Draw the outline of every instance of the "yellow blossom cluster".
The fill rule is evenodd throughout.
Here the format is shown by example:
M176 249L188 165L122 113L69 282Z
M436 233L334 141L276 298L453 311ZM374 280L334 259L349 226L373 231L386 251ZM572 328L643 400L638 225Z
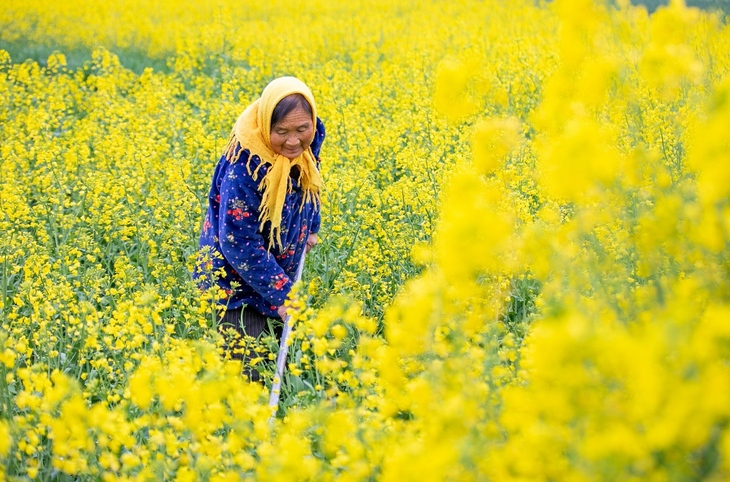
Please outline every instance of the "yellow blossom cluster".
M721 14L698 10L676 0L652 13L623 0L405 2L383 0L280 2L163 0L153 11L142 0L70 1L51 7L37 0L8 0L0 16L0 479L82 480L726 480L730 474L730 217L730 27ZM275 419L267 403L278 342L270 336L246 341L264 381L250 382L240 361L226 359L216 325L215 292L201 292L189 277L199 255L197 241L212 171L236 117L273 77L294 74L311 86L328 133L321 155L324 181L321 242L308 256L305 276L288 301L293 331Z

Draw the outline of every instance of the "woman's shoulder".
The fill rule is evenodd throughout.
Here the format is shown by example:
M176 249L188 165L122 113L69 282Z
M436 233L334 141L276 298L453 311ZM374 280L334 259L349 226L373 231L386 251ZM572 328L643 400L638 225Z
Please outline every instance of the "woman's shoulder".
M263 162L260 156L256 154L251 154L250 150L246 148L242 148L237 142L235 146L227 156L225 153L221 160L225 165L221 170L219 175L221 178L226 177L228 185L235 185L239 188L243 188L258 191L259 182L267 173L269 166L267 163Z
M257 169L261 171L267 170L267 163L262 163L262 160L260 156L256 154L251 154L251 151L247 148L242 148L240 144L237 141L234 147L227 156L226 156L230 165L236 169L243 169L252 172Z

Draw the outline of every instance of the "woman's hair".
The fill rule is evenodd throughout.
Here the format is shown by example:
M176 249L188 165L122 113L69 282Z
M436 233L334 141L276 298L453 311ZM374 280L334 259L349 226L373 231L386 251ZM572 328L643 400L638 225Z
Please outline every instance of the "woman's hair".
M273 128L276 124L284 119L288 114L299 106L303 108L311 117L312 115L312 109L309 103L302 94L295 93L284 97L276 106L273 111L271 121L271 127Z

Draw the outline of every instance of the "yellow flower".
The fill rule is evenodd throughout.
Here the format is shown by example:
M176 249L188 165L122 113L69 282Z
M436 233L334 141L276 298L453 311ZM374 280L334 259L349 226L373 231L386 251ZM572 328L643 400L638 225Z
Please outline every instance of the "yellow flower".
M0 420L0 456L4 457L7 456L12 445L13 439L11 435L10 428L6 421Z
M475 113L479 107L478 99L470 92L470 82L473 78L473 71L470 65L453 59L449 59L441 62L437 70L433 98L436 109L452 121L456 121Z
M153 362L152 367L148 367L146 364L142 363L134 374L130 378L129 384L130 396L131 401L142 409L144 410L150 407L154 396L153 385L153 374L150 368L157 366Z
M484 119L479 121L475 128L472 140L472 148L474 165L478 172L489 174L499 167L499 163L517 147L520 137L520 125L518 120L514 118L506 118L502 119Z
M0 362L5 365L7 369L12 369L14 365L16 355L14 351L8 348L7 348L0 353Z

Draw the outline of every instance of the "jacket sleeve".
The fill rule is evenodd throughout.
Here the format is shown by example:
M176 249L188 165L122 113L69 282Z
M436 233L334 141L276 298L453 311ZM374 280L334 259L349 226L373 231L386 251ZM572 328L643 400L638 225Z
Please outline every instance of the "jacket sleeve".
M314 138L310 146L314 155L317 159L319 165L319 157L322 145L324 141L326 133L324 123L318 116L317 120Z
M310 232L311 234L315 234L319 233L321 222L321 218L320 209L319 209L314 213L311 225Z
M258 184L250 175L246 166L245 155L240 161L230 165L222 180L220 190L219 237L222 254L243 280L273 306L282 306L292 286L292 282L266 247L266 242L259 231L259 207L261 200L261 195L258 190ZM252 173L256 166L258 158L253 156L251 164ZM262 166L258 176L263 176L266 166Z
M321 161L319 156L326 133L324 124L320 118L317 118L317 122L315 135L311 145L311 149L317 160L317 167L319 170ZM315 234L319 233L321 222L321 209L318 209L314 215L311 226L310 233Z

